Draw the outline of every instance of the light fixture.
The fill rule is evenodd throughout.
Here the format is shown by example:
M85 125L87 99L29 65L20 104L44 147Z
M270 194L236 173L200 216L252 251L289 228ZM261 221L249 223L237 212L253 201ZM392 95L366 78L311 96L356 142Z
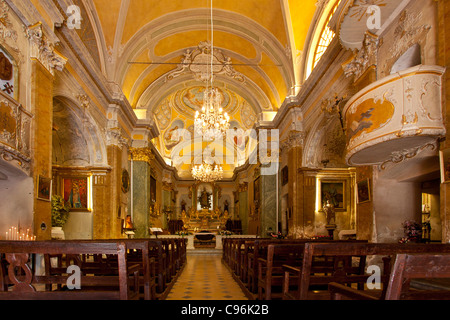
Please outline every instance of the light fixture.
M198 110L195 115L194 127L197 133L202 136L204 141L210 141L223 138L230 126L229 122L230 118L226 112L224 112L221 106L223 98L219 89L213 87L214 73L213 75L214 45L214 35L213 12L213 0L211 0L211 36L210 59L210 76L206 78L205 83L209 79L211 83L211 87L206 86L203 99L203 106L200 113Z
M222 166L215 164L212 165L205 162L201 163L203 164L193 166L191 171L194 178L195 179L204 182L213 182L222 179L223 175L223 170Z

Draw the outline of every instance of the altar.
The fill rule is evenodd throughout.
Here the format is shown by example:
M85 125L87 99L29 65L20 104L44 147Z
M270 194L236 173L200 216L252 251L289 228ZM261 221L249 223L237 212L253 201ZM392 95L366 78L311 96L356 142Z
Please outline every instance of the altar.
M257 235L227 235L215 234L215 239L216 237L214 250L222 250L223 248L223 239L226 238L257 238ZM194 240L195 234L190 234L188 235L167 235L159 236L159 238L186 238L187 240L187 244L186 249L191 251L194 250L199 250L201 253L201 249L195 247L194 242ZM149 237L155 239L156 237L157 236L153 235Z
M191 192L192 206L187 209L185 204L182 204L181 211L181 219L183 222L183 230L189 233L196 233L200 231L206 232L217 233L225 229L226 222L231 218L228 209L228 203L224 204L223 211L218 207L218 199L220 196L220 189L213 184L205 183L191 185Z

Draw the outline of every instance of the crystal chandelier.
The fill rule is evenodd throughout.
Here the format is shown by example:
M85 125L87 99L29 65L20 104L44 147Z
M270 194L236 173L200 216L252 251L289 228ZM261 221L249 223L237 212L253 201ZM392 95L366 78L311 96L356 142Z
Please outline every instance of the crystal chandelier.
M194 178L195 179L204 182L213 182L222 179L223 175L223 170L221 166L216 164L214 165L209 164L205 162L201 163L203 164L198 165L194 165L192 169L192 174Z
M210 54L211 58L210 67L210 75L209 79L211 82L211 87L205 89L203 100L203 106L201 112L197 111L195 115L194 127L197 133L202 136L204 141L210 141L214 139L220 139L224 137L230 125L229 122L230 118L226 112L224 113L221 106L222 100L222 96L217 88L213 88L213 69L214 47L213 45L214 41L212 0L211 1L211 45Z
M198 134L202 136L205 141L210 141L214 139L224 137L230 125L229 122L230 118L226 112L224 114L221 106L222 96L217 88L207 88L204 93L202 112L196 111L194 126Z

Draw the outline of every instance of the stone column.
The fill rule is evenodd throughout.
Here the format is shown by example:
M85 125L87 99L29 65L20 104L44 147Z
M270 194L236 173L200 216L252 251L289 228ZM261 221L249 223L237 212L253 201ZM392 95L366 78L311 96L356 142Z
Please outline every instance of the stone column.
M53 112L53 99L52 95L53 81L53 77L49 71L37 60L32 60L32 79L31 84L34 119L33 152L34 156L33 175L34 181L37 181L38 176L52 177L52 134ZM49 240L51 237L51 203L37 199L35 194L34 207L34 219L35 221L34 230L37 240ZM41 228L41 224L45 224L47 229Z
M438 14L439 24L437 33L439 38L438 41L438 64L447 68L450 68L450 21L448 18L450 15L450 3L445 0L438 0ZM446 243L450 242L450 183L441 184L440 193L440 202L442 233L442 241ZM443 110L447 125L446 124L447 133L446 140L441 143L440 149L442 150L450 148L450 129L448 125L450 117L450 107L448 103L450 100L450 75L447 71L444 75L443 83L445 88L444 92L445 96Z
M260 207L260 237L267 237L270 232L277 233L277 224L278 220L277 215L277 200L278 200L277 196L276 183L277 175L261 175L260 178L261 202Z
M135 230L135 238L145 237L149 236L149 230L150 196L150 187L151 165L151 161L155 158L150 148L130 148L130 159L132 162L132 188L131 186L132 194L132 217Z
M296 238L308 238L315 235L315 229L314 225L315 221L316 199L317 179L318 170L303 168L297 170L296 200L297 207L294 213L292 236Z
M249 220L248 213L248 183L246 182L244 183L239 185L238 192L238 197L239 201L238 203L239 207L238 212L239 210L239 217L241 221L242 225L242 230L243 234L248 234L249 230L248 229L248 218Z
M302 166L304 132L300 131L290 131L286 140L281 143L281 147L282 153L287 154L288 164L288 207L291 212L288 222L289 237L298 237L297 231L302 224L302 195L301 190L299 187L299 170Z
M44 34L41 23L29 27L25 32L30 44L31 72L30 90L31 92L31 106L34 116L32 134L32 146L34 162L32 166L32 175L35 182L39 175L50 178L52 177L52 137L53 115L53 82L55 69L62 70L67 60L54 50L54 45L50 43ZM43 201L36 198L36 193L35 191L34 202L34 234L38 240L47 240L51 238L51 202ZM40 228L45 225L47 228Z

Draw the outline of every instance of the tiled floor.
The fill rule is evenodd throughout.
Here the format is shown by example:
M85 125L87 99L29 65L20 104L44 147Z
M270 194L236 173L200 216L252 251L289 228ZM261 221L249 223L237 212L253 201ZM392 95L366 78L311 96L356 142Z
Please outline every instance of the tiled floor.
M191 254L187 253L187 264L168 295L166 300L247 300L247 298L237 283L236 283L227 267L221 262L222 254L198 254L200 253Z

